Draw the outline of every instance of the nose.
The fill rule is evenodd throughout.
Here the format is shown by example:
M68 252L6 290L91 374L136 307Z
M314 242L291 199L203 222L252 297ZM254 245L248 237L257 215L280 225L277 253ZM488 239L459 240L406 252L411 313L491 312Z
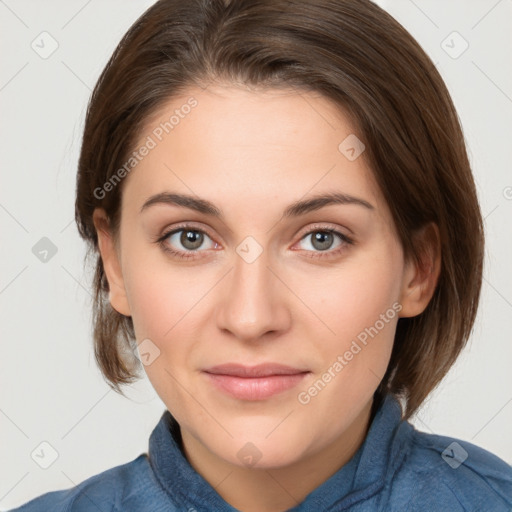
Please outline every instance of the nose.
M253 342L285 332L290 328L291 318L290 307L290 292L276 275L276 270L270 267L265 251L255 260L250 263L235 254L234 267L226 277L216 313L218 328L231 333L235 338L248 342Z

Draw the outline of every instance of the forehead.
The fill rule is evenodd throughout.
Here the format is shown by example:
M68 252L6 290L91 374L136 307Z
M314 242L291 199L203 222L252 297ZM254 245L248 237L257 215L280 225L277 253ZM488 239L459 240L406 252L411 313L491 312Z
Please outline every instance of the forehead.
M345 113L330 100L316 93L290 89L250 90L242 87L213 85L205 89L191 88L184 93L171 99L148 119L140 135L136 149L146 145L151 148L128 175L123 200L140 206L148 196L171 189L198 195L216 202L237 198L258 201L267 207L269 198L287 198L295 200L307 194L332 190L355 195L364 195L375 204L381 200L373 176L362 155L354 160L347 158L345 140L352 141L356 134L356 128Z

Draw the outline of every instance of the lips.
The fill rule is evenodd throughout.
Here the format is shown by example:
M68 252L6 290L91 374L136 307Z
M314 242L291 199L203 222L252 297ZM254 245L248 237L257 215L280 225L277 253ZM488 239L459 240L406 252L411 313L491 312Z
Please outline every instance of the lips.
M267 363L254 366L248 366L232 363L222 364L204 370L205 375L216 388L240 400L264 400L297 386L310 371L305 369L297 368L276 363Z

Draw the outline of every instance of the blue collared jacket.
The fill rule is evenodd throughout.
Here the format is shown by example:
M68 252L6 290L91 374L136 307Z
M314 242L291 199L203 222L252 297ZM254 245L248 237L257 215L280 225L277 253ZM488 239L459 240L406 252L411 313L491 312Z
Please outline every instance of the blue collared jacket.
M377 410L364 442L350 460L330 478L314 490L299 504L287 512L375 512L512 512L512 466L493 454L469 442L419 431L410 423L401 419L400 403L394 396L388 395ZM237 512L191 466L181 451L179 426L169 411L165 411L149 438L149 450L131 461L93 476L72 489L49 492L34 499L11 512Z

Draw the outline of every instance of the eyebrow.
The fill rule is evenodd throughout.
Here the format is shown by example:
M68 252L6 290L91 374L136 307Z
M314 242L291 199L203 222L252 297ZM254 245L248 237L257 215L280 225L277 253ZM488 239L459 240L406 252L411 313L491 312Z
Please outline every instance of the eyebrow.
M297 217L333 204L348 205L358 205L370 210L375 210L374 206L365 200L347 194L334 192L333 193L319 194L304 200L299 200L289 205L283 213L283 217ZM163 204L184 207L194 210L200 213L223 219L222 211L212 203L210 201L185 194L163 192L150 197L145 201L140 210L141 213L152 205Z

